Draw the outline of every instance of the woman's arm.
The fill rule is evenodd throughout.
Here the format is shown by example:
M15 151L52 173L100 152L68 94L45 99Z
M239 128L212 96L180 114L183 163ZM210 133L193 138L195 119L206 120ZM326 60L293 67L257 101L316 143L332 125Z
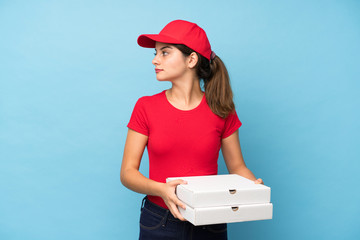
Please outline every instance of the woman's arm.
M158 196L162 198L174 217L178 218L181 220L185 220L181 215L176 206L177 205L185 209L185 205L176 197L175 193L175 189L177 185L186 183L182 180L177 180L167 183L163 183L157 182L145 177L144 175L139 172L140 162L148 140L148 137L133 130L129 129L128 132L126 141L120 174L120 179L123 185L133 191L140 193L154 196Z
M238 132L238 130L231 135L230 136L223 139L221 144L222 152L227 168L230 174L237 174L247 178L251 180L255 181L255 183L263 183L262 179L261 178L257 179L256 178L254 174L247 168L242 155L239 139Z

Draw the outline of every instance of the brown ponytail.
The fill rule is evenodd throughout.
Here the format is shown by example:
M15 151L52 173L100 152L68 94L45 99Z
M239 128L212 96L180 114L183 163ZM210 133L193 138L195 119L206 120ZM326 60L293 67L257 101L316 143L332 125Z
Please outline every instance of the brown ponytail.
M225 119L229 114L235 110L235 106L233 102L233 95L232 90L230 85L230 81L227 69L221 59L217 55L210 63L207 58L197 53L198 57L198 62L196 66L196 72L199 78L203 80L206 97L207 102L209 106L213 113ZM185 56L189 56L194 51L186 46L181 44L174 44L174 46L180 50Z
M216 55L215 58L210 62L211 76L207 79L203 79L207 102L212 111L217 115L225 119L235 108L233 101L233 95L232 90L230 85L230 81L227 69L221 59Z

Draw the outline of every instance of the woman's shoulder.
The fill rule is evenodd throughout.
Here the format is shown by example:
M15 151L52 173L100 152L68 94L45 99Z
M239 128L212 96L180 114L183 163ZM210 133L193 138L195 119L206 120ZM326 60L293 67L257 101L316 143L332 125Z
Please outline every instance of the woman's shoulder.
M140 97L137 101L138 104L145 104L145 105L149 104L153 104L160 101L163 97L166 90L164 90L160 92L152 95L147 95Z

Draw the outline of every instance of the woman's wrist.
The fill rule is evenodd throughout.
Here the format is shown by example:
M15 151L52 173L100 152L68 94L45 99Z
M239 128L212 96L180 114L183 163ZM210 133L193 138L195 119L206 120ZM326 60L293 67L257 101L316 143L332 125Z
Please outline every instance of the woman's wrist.
M152 184L153 184L151 192L153 192L149 195L157 196L163 198L164 185L165 183L153 181Z

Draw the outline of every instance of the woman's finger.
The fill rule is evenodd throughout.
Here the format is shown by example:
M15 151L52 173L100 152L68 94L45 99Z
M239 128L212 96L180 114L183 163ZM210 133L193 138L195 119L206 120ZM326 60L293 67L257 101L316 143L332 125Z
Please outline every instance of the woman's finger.
M172 203L171 202L170 207L169 209L173 216L178 219L183 221L185 220L182 216L177 208L178 207L174 204Z
M174 206L174 212L176 216L176 218L178 218L180 220L184 221L185 220L181 214L176 206Z
M182 184L187 184L187 182L181 179L178 179L168 182L171 186L176 186Z
M185 210L186 209L186 205L181 201L178 199L177 198L175 203L178 207L179 206L183 209Z

